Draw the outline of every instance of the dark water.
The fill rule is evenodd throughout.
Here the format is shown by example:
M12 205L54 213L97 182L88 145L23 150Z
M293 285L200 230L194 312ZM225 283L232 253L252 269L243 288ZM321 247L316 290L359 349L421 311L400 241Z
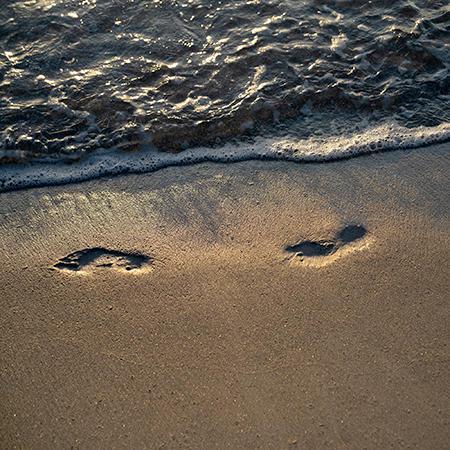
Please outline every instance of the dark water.
M372 127L389 125L391 132L396 126L414 131L417 127L438 127L432 136L436 138L450 122L449 82L450 42L450 8L447 1L433 0L410 1L290 0L218 1L130 0L33 0L29 1L3 1L0 10L0 155L3 163L33 159L75 159L100 149L132 150L149 146L172 152L199 145L219 147L232 139L252 143L257 136L267 136L302 140L318 137L350 137Z

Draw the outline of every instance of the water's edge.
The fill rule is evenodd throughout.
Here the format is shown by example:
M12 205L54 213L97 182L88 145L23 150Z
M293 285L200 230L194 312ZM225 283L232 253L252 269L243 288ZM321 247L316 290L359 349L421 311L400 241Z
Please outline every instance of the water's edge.
M309 140L299 141L292 138L274 138L260 137L252 144L242 144L230 143L218 149L204 147L189 149L179 153L164 153L150 147L142 148L135 152L129 153L107 150L93 153L82 161L70 164L59 162L31 162L24 165L16 164L6 165L0 168L0 192L5 192L31 188L67 184L116 175L149 173L171 166L183 166L207 162L228 163L252 160L285 161L300 163L321 163L342 160L380 152L412 149L450 142L450 123L445 123L435 127L419 127L412 130L395 126L384 126L367 130L363 133L344 137L335 137L324 140Z

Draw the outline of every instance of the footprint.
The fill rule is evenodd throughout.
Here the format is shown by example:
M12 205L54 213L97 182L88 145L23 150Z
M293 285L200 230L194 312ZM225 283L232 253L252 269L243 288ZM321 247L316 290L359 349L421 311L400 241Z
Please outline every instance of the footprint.
M344 228L338 233L334 239L330 240L311 241L309 240L302 241L296 244L286 247L284 250L290 254L286 259L297 262L318 266L327 264L343 254L347 250L355 250L361 247L364 241L362 239L367 235L367 230L361 225L349 225Z
M84 249L70 254L65 257L60 259L53 267L60 270L85 273L91 271L101 269L115 269L121 271L130 271L141 270L153 264L153 258L139 253L129 253L97 247Z

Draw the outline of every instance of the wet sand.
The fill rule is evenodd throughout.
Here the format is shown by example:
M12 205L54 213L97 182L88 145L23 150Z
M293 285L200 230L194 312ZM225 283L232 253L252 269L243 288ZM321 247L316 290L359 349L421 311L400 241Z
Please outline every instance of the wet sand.
M449 439L448 299L449 295L449 143L434 147L374 155L333 163L304 165L278 162L250 162L173 167L146 175L131 175L76 184L0 194L0 303L0 447L5 448L324 448L445 448Z

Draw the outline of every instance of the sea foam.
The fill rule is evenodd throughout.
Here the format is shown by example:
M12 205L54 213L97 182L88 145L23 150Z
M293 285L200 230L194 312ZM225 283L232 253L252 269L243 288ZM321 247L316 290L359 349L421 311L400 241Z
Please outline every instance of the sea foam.
M171 166L182 166L205 162L215 162L228 163L249 160L275 160L301 163L324 162L350 158L371 153L416 148L450 141L450 123L447 122L434 127L419 127L411 129L391 124L375 127L353 135L299 140L292 137L279 138L257 137L252 144L230 142L219 148L197 147L177 153L164 153L150 146L143 146L137 151L128 153L112 150L96 151L78 162L69 164L61 162L42 161L23 164L9 164L0 168L0 192L43 186L65 184L108 176L133 173L147 173Z

